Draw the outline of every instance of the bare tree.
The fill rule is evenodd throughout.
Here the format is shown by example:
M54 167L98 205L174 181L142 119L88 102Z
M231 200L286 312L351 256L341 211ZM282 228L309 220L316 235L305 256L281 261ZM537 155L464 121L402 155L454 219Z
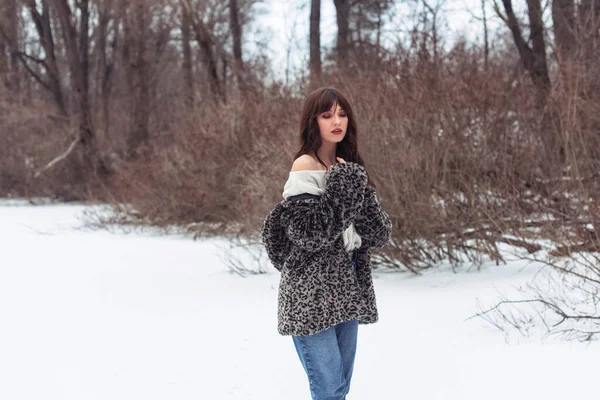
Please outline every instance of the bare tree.
M238 86L241 92L245 92L245 86L243 74L244 69L242 57L242 31L240 21L238 15L238 4L237 0L229 0L230 22L230 26L233 42L234 72L237 78Z
M542 9L540 0L527 0L531 47L528 41L524 39L519 22L514 12L511 0L502 0L506 14L506 16L502 15L496 6L496 10L510 29L524 68L530 75L538 91L538 99L540 103L544 103L550 88L550 79L547 66L546 53L546 47L544 37L544 28L542 18Z
M66 0L52 0L63 35L64 48L68 61L72 89L74 97L75 110L79 124L77 143L82 146L83 154L83 166L99 177L104 177L108 172L99 152L92 120L89 97L89 0L82 0L78 2L80 18L79 33L73 22L74 16L70 6ZM76 146L71 146L72 150Z
M29 11L43 50L43 58L23 50L16 50L17 55L21 61L24 67L35 80L44 88L50 92L59 111L63 115L67 114L65 98L61 81L61 77L56 56L55 42L51 24L50 11L49 5L47 1L41 2L41 14L38 10L38 6L36 0L25 0L25 4ZM44 73L39 73L36 68L41 68Z
M350 40L349 20L350 12L350 0L334 0L334 4L336 9L336 17L338 29L337 42L337 49L339 64L343 69L348 60Z
M183 59L183 70L185 86L184 88L186 95L186 101L189 107L193 107L194 103L194 82L192 58L191 37L191 17L188 8L182 5L182 12L181 29L182 37Z
M116 59L116 52L120 37L119 30L121 16L116 9L116 5L114 0L98 0L97 6L98 18L98 25L97 46L96 50L98 61L96 83L96 97L98 97L101 105L101 117L102 129L105 136L108 136L110 129L110 119L109 108L110 96L112 89L112 79L114 74ZM112 21L112 30L109 30L109 26Z
M350 67L349 62L351 61L355 64L364 61L377 59L382 49L381 44L381 36L383 28L383 15L391 6L395 2L392 0L366 0L362 1L340 0L334 0L336 11L338 29L337 44L337 56L339 66L346 69Z
M7 77L9 69L9 63L10 45L8 42L8 36L7 29L4 28L8 26L8 21L11 16L9 11L7 5L2 5L4 6L0 6L0 69L0 78L4 78L6 87L8 85L8 81Z
M489 43L488 20L486 10L486 4L485 0L481 0L482 18L483 27L484 35L484 69L487 73L489 62L489 51L490 53Z
M194 32L196 40L198 43L202 52L202 58L209 75L210 86L213 93L217 99L224 99L225 93L218 75L217 58L213 36L207 26L202 19L198 17L189 0L182 0L182 4L190 15L190 19Z
M10 47L4 37L0 36L0 77L4 77L5 83L5 87L8 83L7 75L9 70L9 56L7 50Z
M130 4L126 11L126 17L128 28L126 37L129 61L127 66L128 70L130 90L133 97L132 124L130 132L127 138L127 153L129 157L135 157L139 146L149 138L149 108L150 102L149 75L149 25L151 18L150 7L147 1L136 0Z
M320 35L320 16L321 0L311 0L310 27L310 78L312 86L316 86L315 82L320 82L321 70Z
M575 5L574 0L552 0L552 16L554 28L554 38L557 57L560 62L564 57L568 57L576 48L575 37L576 39L575 12Z
M437 0L434 5L429 4L426 0L422 0L423 5L427 11L431 16L431 38L433 53L433 63L437 65L439 58L439 48L438 17L445 0Z
M18 48L19 37L20 5L18 5L17 0L5 0L4 4L0 6L0 75L4 74L5 86L13 91L19 89L19 61L16 52Z

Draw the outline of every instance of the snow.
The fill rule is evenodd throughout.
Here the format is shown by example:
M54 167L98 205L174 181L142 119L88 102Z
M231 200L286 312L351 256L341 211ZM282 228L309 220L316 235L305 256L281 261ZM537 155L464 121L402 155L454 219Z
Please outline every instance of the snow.
M164 235L86 229L82 215L89 205L53 205L33 206L14 201L0 203L0 322L0 398L9 400L168 399L306 400L310 398L306 379L290 338L278 335L276 325L278 273L269 265L267 274L239 276L227 269L227 242L220 238L195 241L181 235ZM478 400L587 398L597 391L595 363L600 354L598 346L533 337L527 338L502 334L479 318L467 319L478 311L477 300L489 305L502 294L510 293L533 277L537 267L514 260L507 265L486 264L481 271L466 266L455 274L444 266L421 276L380 271L374 272L380 321L373 325L360 325L355 370L349 399Z

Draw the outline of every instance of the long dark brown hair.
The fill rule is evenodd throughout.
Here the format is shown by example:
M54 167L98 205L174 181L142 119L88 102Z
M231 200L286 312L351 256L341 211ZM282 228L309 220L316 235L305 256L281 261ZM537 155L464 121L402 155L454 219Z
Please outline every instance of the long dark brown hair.
M305 154L315 154L319 162L325 167L328 166L322 161L317 152L322 143L317 118L320 114L330 110L335 103L344 110L348 118L348 124L345 136L342 141L337 144L336 149L336 157L340 157L347 161L354 162L361 165L366 168L363 160L358 151L358 132L352 109L350 104L340 91L332 87L322 87L315 90L307 96L304 104L302 116L300 123L300 143L301 147L294 157L294 160ZM372 187L376 187L369 177L368 182Z

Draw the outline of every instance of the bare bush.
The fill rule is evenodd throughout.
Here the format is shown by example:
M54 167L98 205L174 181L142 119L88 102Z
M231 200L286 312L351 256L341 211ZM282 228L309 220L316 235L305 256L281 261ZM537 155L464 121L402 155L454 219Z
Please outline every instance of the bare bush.
M45 169L50 162L66 152L76 136L76 123L62 115L56 113L54 108L42 102L30 102L25 108L22 103L6 98L0 98L0 129L3 133L0 137L0 197L50 197L65 201L84 198L86 195L81 186L75 184L80 178L81 171L77 167L77 163L73 162L64 163L50 170Z
M504 332L506 337L515 332L527 337L540 333L545 337L557 337L568 340L591 341L600 339L600 258L595 253L579 253L568 258L546 257L524 257L538 264L543 263L547 267L538 271L533 280L519 290L519 295L509 298L504 296L494 305L485 309L482 304L478 304L480 310L474 317L479 317L496 328Z

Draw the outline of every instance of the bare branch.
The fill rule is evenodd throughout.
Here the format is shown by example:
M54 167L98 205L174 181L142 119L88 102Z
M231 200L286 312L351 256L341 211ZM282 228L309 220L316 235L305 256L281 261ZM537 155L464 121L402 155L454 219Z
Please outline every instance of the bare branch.
M18 52L19 58L26 69L42 87L43 87L48 90L51 90L50 85L45 82L28 64L25 57L24 53L22 53Z
M37 171L34 175L35 178L37 178L45 171L49 169L55 165L62 160L63 160L73 151L80 140L79 138L76 138L70 145L66 151L51 161L43 168Z

